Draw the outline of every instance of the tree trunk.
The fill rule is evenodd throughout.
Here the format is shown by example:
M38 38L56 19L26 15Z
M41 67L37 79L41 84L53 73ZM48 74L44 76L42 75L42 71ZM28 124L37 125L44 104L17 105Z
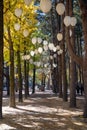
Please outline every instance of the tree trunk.
M87 117L87 1L85 0L81 1L83 0L79 0L80 6L80 8L82 12L82 23L84 35L84 40L85 44L84 51L85 52L83 58L83 73L84 83L84 87L85 99L84 112L83 114L86 119Z
M36 68L34 64L33 73L33 83L32 90L32 94L35 93L35 85L36 73Z
M8 35L9 41L10 55L10 107L15 107L15 88L14 85L15 87L14 82L14 56L13 43L11 40L10 27L8 27Z
M62 66L61 55L58 56L58 62L59 60L58 64L59 76L59 97L62 98L63 97L62 88Z
M21 67L20 54L20 45L18 45L17 56L18 69L18 86L16 86L19 90L19 102L23 102L22 91L22 78L21 71Z
M3 0L1 0L0 3L0 120L2 117L2 96L3 82Z
M29 61L27 61L26 66L26 81L27 79L26 83L27 95L28 97L29 95Z
M76 65L72 57L71 56L70 63L70 77L71 75L70 80L70 107L76 107L76 76L75 78L76 72ZM72 33L72 35L70 39L71 44L73 48L74 51L75 49L75 42L74 33L74 29L75 28L71 27ZM72 18L73 14L73 0L69 0L69 14ZM69 33L68 34L69 36ZM75 54L75 51L74 52Z

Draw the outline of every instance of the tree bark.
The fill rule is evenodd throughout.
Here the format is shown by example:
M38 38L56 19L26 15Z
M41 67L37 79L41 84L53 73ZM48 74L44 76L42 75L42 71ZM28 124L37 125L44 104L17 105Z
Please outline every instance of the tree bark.
M21 71L21 67L20 54L20 45L18 45L17 56L18 69L18 86L16 86L19 90L19 102L23 102L22 91L22 78Z
M84 82L84 86L85 100L84 111L83 115L86 119L87 117L87 1L85 0L79 0L81 12L82 12L82 23L84 35L84 39L85 45L84 50L83 63L83 72Z
M3 0L1 0L0 3L0 119L2 119L2 96L3 82Z
M16 107L15 102L15 88L14 85L15 87L14 82L14 56L13 43L11 39L10 29L10 25L8 28L8 35L9 41L10 55L10 107Z

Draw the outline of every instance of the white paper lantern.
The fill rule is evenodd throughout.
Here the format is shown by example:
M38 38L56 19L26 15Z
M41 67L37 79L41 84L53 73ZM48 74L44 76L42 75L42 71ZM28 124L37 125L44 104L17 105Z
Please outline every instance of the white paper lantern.
M65 16L64 21L65 26L68 27L71 23L71 17L69 16Z
M36 48L35 50L35 54L37 55L38 54L38 50Z
M41 54L43 50L40 46L38 49L39 54L40 53Z
M58 3L56 7L56 10L59 15L63 15L63 14L65 10L65 5L62 3Z
M32 56L34 56L35 52L33 51L31 51L30 54Z
M57 54L60 55L60 51L58 51Z
M17 31L21 30L20 29L20 24L19 23L15 23L14 25L14 29Z
M77 21L78 20L74 17L71 17L71 25L74 26L76 25Z
M60 50L60 46L58 45L56 46L57 50Z
M49 43L49 45L48 46L50 50L53 50L54 46L54 44L53 43Z
M53 63L53 67L56 68L57 66L57 64Z
M53 57L56 58L57 56L57 54L54 54Z
M57 48L54 46L53 48L53 52L56 52Z
M30 59L30 55L26 55L26 60L29 60Z
M38 43L41 43L42 41L42 40L39 36L37 39Z
M22 9L20 8L16 8L15 10L15 14L18 18L19 17L22 15Z
M45 13L49 12L52 6L52 5L50 0L41 0L40 2L40 6L41 10Z
M64 53L63 52L62 48L61 50L60 48L60 54Z
M43 47L46 52L48 50L48 46L46 45L43 46Z
M24 37L27 37L29 34L29 32L26 28L23 32Z
M49 44L48 43L48 41L44 40L43 43L45 45Z
M28 7L29 5L32 1L33 0L31 0L24 0L25 3Z
M62 33L58 33L57 36L58 41L60 41L64 38L63 37Z
M32 43L35 44L36 44L37 40L37 38L35 37L32 38Z
M53 58L53 56L50 56L51 61Z

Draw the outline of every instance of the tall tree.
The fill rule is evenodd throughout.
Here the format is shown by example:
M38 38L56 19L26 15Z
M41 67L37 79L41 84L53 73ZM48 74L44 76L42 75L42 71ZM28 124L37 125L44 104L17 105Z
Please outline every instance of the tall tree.
M0 3L0 120L2 117L2 95L3 81L3 0L1 0Z
M85 44L84 51L85 52L83 58L83 71L84 85L85 99L84 112L84 117L86 117L87 119L87 0L79 0L81 12L82 12L82 23L84 35L84 40Z

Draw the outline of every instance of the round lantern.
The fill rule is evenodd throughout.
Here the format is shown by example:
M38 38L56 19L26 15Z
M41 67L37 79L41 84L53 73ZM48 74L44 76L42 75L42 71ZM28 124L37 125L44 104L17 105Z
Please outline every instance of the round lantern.
M60 50L60 46L58 45L56 46L57 50Z
M56 7L56 10L59 15L63 15L63 14L65 11L65 5L62 3L58 3Z
M53 67L56 68L57 66L57 64L53 63Z
M58 41L60 41L64 38L63 37L62 33L58 33L57 36Z
M53 58L53 56L50 56L51 61Z
M20 8L16 8L15 10L15 14L18 18L19 17L22 15L22 9Z
M41 0L40 3L40 7L42 11L42 12L46 13L50 11L51 7L52 7L51 2L50 0Z
M48 50L48 46L46 45L43 46L43 47L46 52Z
M38 54L38 51L39 50L35 49L35 54Z
M53 48L53 52L56 52L57 48L54 46Z
M33 0L24 0L25 4L28 6L32 1Z
M37 39L38 43L41 43L42 41L42 40L39 36Z
M49 45L48 46L50 50L53 50L54 46L54 44L53 43L49 43Z
M58 56L55 54L52 56L55 58Z
M78 20L74 17L71 17L71 25L74 26L76 25L77 21Z
M30 59L30 55L26 55L26 59L29 60Z
M60 48L60 54L64 53L63 52L62 48L61 50Z
M43 50L40 46L38 49L39 54L40 53L41 54Z
M20 27L20 24L19 23L15 23L14 25L14 29L17 31L19 31Z
M36 44L37 40L37 38L35 37L32 38L32 43L35 44Z
M29 34L29 32L26 28L23 32L24 37L27 37Z
M30 54L32 56L34 56L35 52L34 54L34 51L31 51Z
M68 27L71 23L71 17L69 16L65 16L64 21L65 26Z
M45 39L43 42L44 45L47 45L48 43Z

